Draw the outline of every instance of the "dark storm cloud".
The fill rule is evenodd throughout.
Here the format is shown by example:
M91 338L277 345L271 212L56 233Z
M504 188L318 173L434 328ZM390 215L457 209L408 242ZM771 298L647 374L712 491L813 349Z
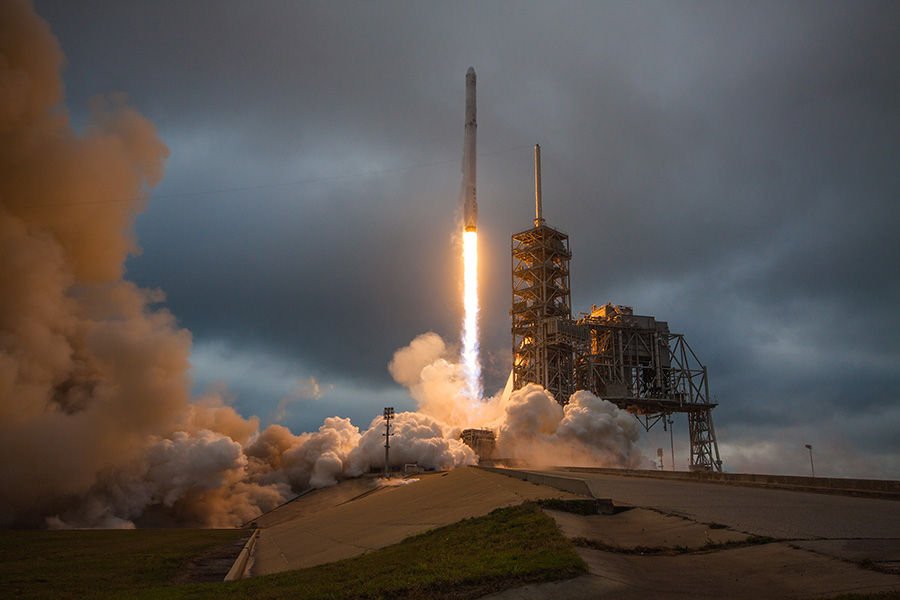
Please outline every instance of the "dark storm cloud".
M129 273L140 284L165 289L172 309L197 340L283 356L309 375L385 388L391 352L428 328L453 339L459 326L457 252L451 241L457 210L464 71L471 63L478 69L484 352L491 359L489 388L501 385L508 366L509 234L529 226L531 205L530 142L544 145L545 213L550 222L572 236L574 308L611 300L669 321L709 364L721 438L756 444L795 428L824 441L840 430L850 451L871 457L867 473L899 474L896 412L900 357L898 210L900 195L900 48L897 3L472 3L112 3L37 2L68 55L68 103L77 114L93 93L121 89L154 121L172 152L165 181L137 227L144 254L130 262ZM257 189L193 196L165 194L259 185ZM880 455L867 444L882 439Z

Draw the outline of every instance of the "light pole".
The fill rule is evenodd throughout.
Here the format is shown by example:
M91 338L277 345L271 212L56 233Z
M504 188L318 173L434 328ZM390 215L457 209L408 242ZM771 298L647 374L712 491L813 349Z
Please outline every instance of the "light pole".
M394 417L394 407L385 407L383 413L386 430L384 434L382 434L385 438L385 445L384 478L389 478L389 454L390 444L389 442L390 438L393 434L391 431L391 421Z
M812 477L815 478L815 473L813 460L812 447L810 444L805 444L805 448L807 448L809 452L810 462L811 467Z
M675 467L674 444L673 424L674 422L670 413L666 418L668 423L670 436L671 458L671 470L675 471L676 467Z

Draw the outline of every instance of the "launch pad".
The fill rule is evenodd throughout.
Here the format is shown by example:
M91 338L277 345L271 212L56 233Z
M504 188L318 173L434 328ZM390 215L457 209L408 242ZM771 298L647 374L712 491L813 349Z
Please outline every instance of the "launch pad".
M671 333L667 323L652 316L635 315L631 307L606 303L573 319L571 305L570 263L572 256L567 235L545 224L542 211L540 163L540 146L535 146L535 216L533 228L511 235L512 289L511 321L513 364L513 389L519 389L528 383L538 383L548 390L560 404L565 405L576 390L587 390L633 414L647 431L661 422L664 428L671 426L671 416L676 413L687 413L690 433L690 470L722 471L711 411L718 405L710 400L707 370L682 334Z

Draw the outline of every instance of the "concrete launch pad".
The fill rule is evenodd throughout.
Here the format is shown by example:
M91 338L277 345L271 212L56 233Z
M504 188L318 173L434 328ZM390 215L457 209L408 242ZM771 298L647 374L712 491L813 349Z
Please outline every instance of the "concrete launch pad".
M616 504L644 507L682 516L699 522L724 524L735 530L751 534L791 540L863 539L876 540L891 540L900 545L900 501L874 498L859 498L850 496L662 479L629 477L602 473L580 472L567 470L538 470L542 474L564 476L569 479L580 479L586 483L595 497L612 498Z
M701 548L708 544L722 544L746 540L747 535L725 528L711 528L704 524L642 508L636 508L611 515L582 516L564 512L544 510L553 517L563 534L569 538L581 538L595 541L610 547L633 548L641 547L650 548Z
M448 472L418 475L409 480L392 480L392 486L379 486L374 479L353 480L305 495L254 521L260 529L251 575L260 575L313 566L355 556L402 541L406 537L468 518L485 515L496 508L520 504L525 501L547 498L578 498L573 494L473 468L461 468Z
M611 515L584 516L549 511L565 535L574 541L591 574L573 580L525 586L490 596L491 600L530 600L565 597L570 599L691 598L821 598L839 594L900 591L900 501L650 478L553 469L533 471L520 469L516 475L535 473L548 480L556 476L583 481L594 495L612 499L616 505L637 507Z
M647 598L697 598L747 600L791 598L823 598L845 593L875 593L900 589L896 576L864 570L851 564L791 548L788 544L778 543L704 553L684 554L672 556L639 556L579 547L579 554L589 567L590 575L565 581L519 587L487 597L483 600L541 600L549 598L565 598L569 600L641 600Z

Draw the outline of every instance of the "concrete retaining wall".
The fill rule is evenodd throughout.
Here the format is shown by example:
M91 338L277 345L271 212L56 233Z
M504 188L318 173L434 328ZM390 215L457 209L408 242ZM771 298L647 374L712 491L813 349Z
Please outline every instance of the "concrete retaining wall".
M244 545L234 563L224 579L225 582L238 580L246 576L252 563L252 559L260 529L255 529L251 536Z
M879 480L789 476L779 475L668 471L620 469L610 468L576 467L553 467L553 469L577 473L597 473L621 476L684 480L735 485L784 489L892 499L900 500L900 481L892 480Z

